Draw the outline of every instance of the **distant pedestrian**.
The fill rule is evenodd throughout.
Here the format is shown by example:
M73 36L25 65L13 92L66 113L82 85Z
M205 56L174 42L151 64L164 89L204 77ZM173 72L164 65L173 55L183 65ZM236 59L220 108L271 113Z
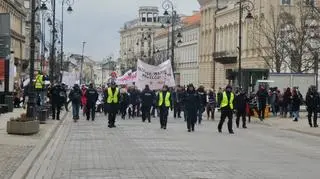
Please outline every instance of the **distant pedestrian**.
M66 93L65 89L61 86L62 85L58 83L52 87L50 92L51 96L52 115L52 119L55 120L60 120L60 114L61 108L63 105L65 101Z
M71 100L72 104L72 108L73 118L75 122L78 120L79 120L79 113L81 101L81 97L82 93L80 88L78 84L75 84L69 94L69 99Z
M239 128L240 122L240 118L242 118L242 126L243 128L247 128L246 123L246 111L247 105L249 100L244 90L240 89L240 94L235 97L235 101L236 119L236 124L237 128Z
M299 118L299 116L300 106L302 102L300 97L296 89L293 89L292 94L292 106L293 120L294 122L298 122Z
M98 99L98 93L96 89L94 87L92 82L89 86L89 87L86 91L87 104L86 107L86 116L88 121L90 120L90 116L91 114L91 118L93 122L95 119L96 103Z
M203 112L205 111L207 100L207 95L203 86L200 86L197 91L197 92L199 96L199 100L198 115L198 124L201 124L202 120Z
M107 92L105 95L106 103L107 101L108 115L108 126L109 128L113 128L116 127L115 124L116 116L118 112L119 108L120 92L119 88L117 88L116 84L113 80L110 84L110 87L108 87Z
M234 106L234 99L235 97L233 92L232 91L232 87L229 85L228 85L225 92L223 92L222 97L222 98L218 100L222 102L220 104L221 112L221 116L220 121L218 125L218 130L221 134L222 130L222 127L227 116L228 118L228 129L230 134L234 134L233 128L232 126L232 122Z
M150 111L151 113L151 108L153 104L155 97L155 95L151 89L150 91L149 85L146 85L144 90L142 92L140 98L141 96L141 100L142 118L142 122L145 122L147 118L149 123L151 122L151 116Z
M213 89L210 89L208 94L207 97L207 119L210 120L208 119L214 120L215 116L215 109L217 104L216 103L216 95Z
M193 85L194 84L189 84L187 88L187 90L183 99L183 101L185 108L185 112L186 110L188 114L187 117L187 126L188 132L194 131L195 127L195 123L197 122L197 112L199 111L200 103L200 97L198 93L196 91Z
M86 110L87 100L86 93L87 89L85 85L82 85L81 90L82 93L81 98L81 108L83 112L83 116L87 115L86 114Z
M264 86L262 85L261 84L258 93L257 91L258 105L259 114L259 118L262 122L265 118L265 111L267 103L268 93Z
M311 86L313 87L310 87L306 95L306 103L308 114L308 120L310 127L318 127L317 120L318 111L320 103L320 99L319 94L315 86ZM312 119L312 114L313 116L313 122Z
M160 121L161 129L167 129L167 121L168 119L169 107L172 111L172 101L171 92L170 94L168 86L164 85L162 91L160 91L157 97L158 104L160 115Z

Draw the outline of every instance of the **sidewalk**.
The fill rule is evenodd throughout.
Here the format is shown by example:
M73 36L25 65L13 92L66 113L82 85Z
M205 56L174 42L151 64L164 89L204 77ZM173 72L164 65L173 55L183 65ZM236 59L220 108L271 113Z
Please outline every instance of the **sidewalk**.
M308 120L306 116L306 113L301 113L300 116L301 117L298 122L293 122L293 120L292 118L288 118L272 117L267 119L263 121L261 121L257 118L252 118L252 123L255 123L277 128L283 130L287 130L296 132L310 135L315 136L319 136L320 138L320 128L311 128L309 125ZM320 119L318 119L318 124L320 124Z
M11 135L7 134L6 127L6 123L13 117L17 117L21 114L27 111L19 107L19 109L14 109L14 112L10 113L2 114L0 117L0 179L19 178L23 178L23 177L29 169L31 164L41 152L46 145L54 134L61 121L47 120L47 124L41 124L39 133L29 136ZM67 113L62 111L63 118L65 118ZM13 175L14 173L20 174L18 175Z

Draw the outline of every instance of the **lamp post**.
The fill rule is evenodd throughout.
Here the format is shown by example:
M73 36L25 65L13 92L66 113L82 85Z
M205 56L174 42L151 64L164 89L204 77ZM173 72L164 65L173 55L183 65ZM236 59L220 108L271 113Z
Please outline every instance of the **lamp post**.
M175 51L174 46L175 48L175 42L176 38L175 33L175 27L178 23L178 16L173 4L171 0L164 0L162 4L162 6L164 10L164 16L167 17L168 32L168 46L167 57L169 57L169 48L170 43L169 41L170 37L169 34L170 36L169 30L171 25L171 62L173 73L175 73L175 65L174 61ZM178 39L179 37L178 43L182 43L181 39L182 37L181 33L179 32L177 36ZM169 13L168 9L172 11ZM161 26L164 27L164 25Z
M84 56L84 51L86 42L82 42L82 54L80 66L80 81L79 79L80 86L82 83L82 76L83 70Z
M249 20L253 19L252 13L251 12L254 8L254 3L249 0L239 0L238 5L239 3L239 36L238 59L238 84L241 89L242 85L242 58L241 60L242 52L242 19L243 11L246 10L248 11L248 13L246 17L247 20Z
M54 76L55 56L55 49L56 33L56 1L54 0L52 2L52 14L53 12L52 19L52 44L50 58L49 65L50 71L49 75L51 85L52 84L54 83Z
M52 22L50 17L53 15L47 11L43 11L42 13L41 22L42 27L41 30L42 31L41 38L42 43L41 44L41 62L40 60L41 71L43 71L43 63L45 60L45 54L47 50L46 47L46 32L45 34L46 28L46 22L50 25L52 25Z
M29 97L27 108L27 117L33 119L35 118L36 114L36 95L34 89L33 81L34 77L34 72L35 52L35 17L37 10L47 10L47 7L44 2L42 4L40 8L38 7L36 7L36 0L31 0L31 23L30 42L30 64L29 79L30 79L28 91Z
M63 73L62 72L63 61L64 51L64 22L64 5L66 4L68 5L67 12L71 13L73 10L71 6L74 4L74 0L62 0L61 11L61 43L60 60L60 69L61 71L60 82L62 82Z

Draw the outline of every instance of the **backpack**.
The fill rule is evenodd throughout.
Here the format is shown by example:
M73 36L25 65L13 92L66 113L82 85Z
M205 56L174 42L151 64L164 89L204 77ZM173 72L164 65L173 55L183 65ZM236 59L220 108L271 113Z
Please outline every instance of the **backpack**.
M75 100L79 99L79 101L81 97L81 93L77 90L75 91L74 92L72 97L74 101Z
M66 93L64 91L60 91L59 94L60 97L62 98L66 98Z

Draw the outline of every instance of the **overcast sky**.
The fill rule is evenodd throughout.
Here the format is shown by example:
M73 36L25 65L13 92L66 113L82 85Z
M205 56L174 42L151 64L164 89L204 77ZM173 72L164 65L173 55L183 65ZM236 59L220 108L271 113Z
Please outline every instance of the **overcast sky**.
M158 6L162 14L162 9L161 4L164 0L75 0L73 7L74 10L72 14L65 13L64 22L64 38L65 52L69 52L81 54L82 48L82 41L86 41L85 51L85 55L91 56L94 60L99 61L108 55L113 54L118 58L120 42L119 43L120 36L118 32L125 22L134 19L138 16L138 10L139 6ZM199 5L197 0L173 0L173 2L179 14L191 15L193 10L199 10ZM62 0L57 0L57 18L60 18L61 10L61 4Z

